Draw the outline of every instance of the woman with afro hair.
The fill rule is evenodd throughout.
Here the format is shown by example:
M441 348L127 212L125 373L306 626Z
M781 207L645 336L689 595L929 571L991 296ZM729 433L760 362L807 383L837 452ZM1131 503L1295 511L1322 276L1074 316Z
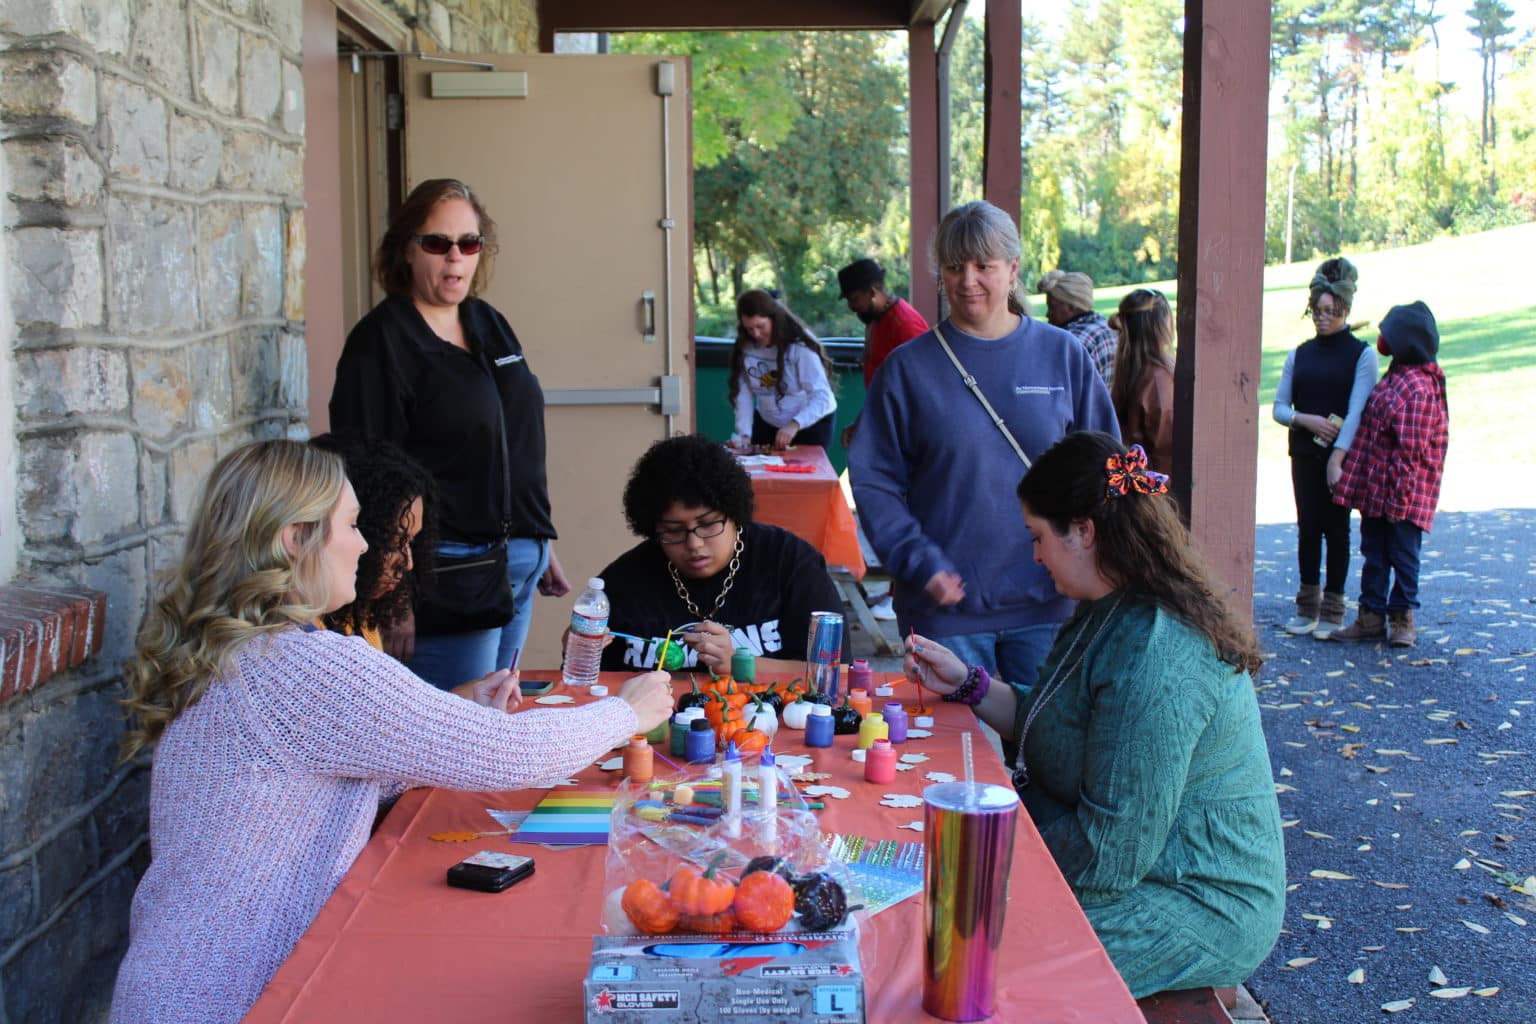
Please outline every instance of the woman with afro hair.
M416 581L429 571L436 540L436 490L431 475L393 443L323 433L311 439L311 445L341 456L360 504L358 526L369 547L358 562L355 601L323 616L323 623L327 628L362 637L375 647L405 662L410 656L414 630L396 630L397 626L410 622Z
M728 671L733 650L746 646L771 667L797 668L804 661L808 621L812 611L842 608L822 556L804 540L778 527L752 522L753 494L749 475L722 446L698 434L657 441L638 461L624 490L623 503L628 526L642 540L601 572L611 604L610 629L620 635L604 650L603 670L654 669L667 632L682 636L687 666L703 666L719 674Z

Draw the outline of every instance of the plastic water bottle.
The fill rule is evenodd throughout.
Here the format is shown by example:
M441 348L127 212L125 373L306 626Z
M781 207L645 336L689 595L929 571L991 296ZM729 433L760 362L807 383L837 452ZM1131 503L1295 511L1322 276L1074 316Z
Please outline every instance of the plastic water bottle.
M610 604L604 590L604 580L595 577L588 580L587 587L578 597L573 611L565 649L562 677L564 684L576 686L589 686L597 681L601 662L603 643L608 631Z

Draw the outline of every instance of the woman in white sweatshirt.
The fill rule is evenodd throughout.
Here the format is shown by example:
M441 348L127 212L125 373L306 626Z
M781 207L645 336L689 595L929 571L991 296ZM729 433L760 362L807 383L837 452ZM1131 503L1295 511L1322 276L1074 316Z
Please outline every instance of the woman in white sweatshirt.
M823 350L807 326L767 292L755 289L744 292L737 300L738 330L728 385L735 409L734 443L772 444L776 449L805 444L825 447L830 443L835 419L836 403Z

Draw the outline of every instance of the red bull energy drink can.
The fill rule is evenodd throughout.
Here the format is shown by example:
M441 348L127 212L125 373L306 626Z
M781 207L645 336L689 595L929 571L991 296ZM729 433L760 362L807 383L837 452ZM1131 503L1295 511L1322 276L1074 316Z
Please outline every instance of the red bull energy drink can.
M842 646L844 631L844 618L841 612L813 611L810 616L806 649L807 653L806 678L815 691L833 700L840 698L840 674Z

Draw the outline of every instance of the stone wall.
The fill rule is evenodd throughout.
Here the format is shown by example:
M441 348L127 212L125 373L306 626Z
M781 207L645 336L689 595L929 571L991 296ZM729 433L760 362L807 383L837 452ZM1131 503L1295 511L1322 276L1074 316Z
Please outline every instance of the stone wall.
M128 901L146 862L147 760L118 765L120 670L146 607L154 575L177 554L189 509L209 468L221 454L254 437L305 435L302 23L303 0L0 0L0 458L0 580L82 585L107 594L102 654L0 703L0 1023L103 1020L126 937ZM373 0L417 32L416 46L439 51L517 52L537 49L535 0Z
M84 584L108 595L103 654L0 705L0 1021L82 1021L102 1018L125 941L128 901L148 854L145 831L147 763L117 764L116 748L123 731L119 670L147 604L153 574L178 550L185 518L207 470L220 454L256 436L304 435L305 375L302 297L295 288L303 252L301 30L300 3L253 0L0 0L0 115L6 183L2 268L9 307L10 392L1 401L13 450L16 528L5 538L17 580Z

